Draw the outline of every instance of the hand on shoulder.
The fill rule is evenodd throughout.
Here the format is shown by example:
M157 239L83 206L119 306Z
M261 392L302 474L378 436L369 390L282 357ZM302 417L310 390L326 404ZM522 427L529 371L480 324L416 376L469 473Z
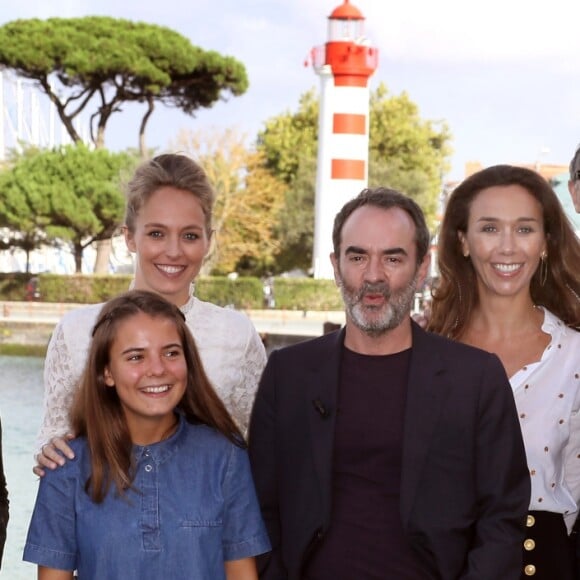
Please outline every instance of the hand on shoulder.
M33 472L39 477L43 477L45 473L44 469L47 468L53 470L59 466L63 466L67 460L72 460L75 456L73 451L69 445L68 442L74 439L74 435L70 433L62 437L55 437L48 443L42 446L41 451L36 457L37 465L33 468Z

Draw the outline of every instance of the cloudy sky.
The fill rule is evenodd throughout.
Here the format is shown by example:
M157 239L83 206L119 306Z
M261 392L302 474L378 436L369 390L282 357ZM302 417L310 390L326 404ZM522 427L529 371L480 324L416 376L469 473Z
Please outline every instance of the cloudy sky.
M355 0L354 4L366 15L366 34L380 52L380 67L372 78L371 89L383 81L394 94L405 90L418 105L423 118L446 120L452 132L454 153L449 178L461 178L466 161L479 160L485 165L503 162L567 163L580 139L580 2L569 0L542 2L535 0L488 0L482 3L465 0ZM182 127L188 129L234 126L253 138L267 118L296 108L301 94L320 83L311 68L305 68L304 61L312 47L326 42L326 17L343 0L194 0L188 3L179 0L29 0L24 2L0 0L0 24L19 18L60 16L107 15L160 24L177 30L198 46L234 56L246 65L251 87L245 95L220 104L191 118L179 112L157 109L148 126L148 144L164 150ZM129 109L112 121L107 134L107 145L113 149L136 145L136 126L142 110Z

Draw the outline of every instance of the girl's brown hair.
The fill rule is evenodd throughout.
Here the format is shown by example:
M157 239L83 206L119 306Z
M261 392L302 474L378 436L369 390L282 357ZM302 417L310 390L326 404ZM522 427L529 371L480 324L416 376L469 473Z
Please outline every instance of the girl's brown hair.
M132 317L140 313L173 321L180 337L187 366L187 384L185 392L176 409L191 423L202 423L214 428L235 444L241 447L245 446L242 435L220 399L215 392L204 370L193 338L179 309L158 295L149 291L133 290L112 299L103 306L93 330L93 337L85 369L71 411L71 426L77 435L86 437L91 460L91 473L85 488L95 502L101 503L104 499L113 483L120 494L132 485L134 470L132 455L132 444L121 402L115 389L106 385L104 375L110 360L110 350L119 326Z

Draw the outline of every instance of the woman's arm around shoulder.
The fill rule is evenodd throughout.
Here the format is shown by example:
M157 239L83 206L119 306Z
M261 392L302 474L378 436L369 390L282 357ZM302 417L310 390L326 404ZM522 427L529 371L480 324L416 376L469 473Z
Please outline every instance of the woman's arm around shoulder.
M83 307L67 312L55 328L48 346L44 367L44 395L43 414L40 430L36 440L35 457L38 464L33 471L40 476L44 476L44 468L55 469L57 465L62 465L66 459L73 458L68 442L72 437L69 419L69 411L85 364L93 326L102 305L96 304Z
M61 437L70 431L68 414L77 386L79 371L74 370L73 357L66 340L63 320L58 324L53 333L49 343L44 365L44 391L43 414L40 430L36 442L36 454L40 453L44 445L48 443L55 437Z
M72 459L74 455L67 443L73 436L70 430L68 414L74 395L76 385L71 368L72 362L68 347L64 336L63 321L61 321L54 330L48 347L44 365L44 392L43 415L40 429L36 442L35 456L36 464L32 471L41 478L45 473L44 468L55 469L58 465L63 465L67 458Z

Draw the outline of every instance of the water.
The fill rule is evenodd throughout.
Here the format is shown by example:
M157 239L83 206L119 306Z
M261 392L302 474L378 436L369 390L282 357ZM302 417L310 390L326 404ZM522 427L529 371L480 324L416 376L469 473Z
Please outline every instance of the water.
M37 478L32 472L34 442L40 422L43 393L42 372L43 359L30 357L0 356L0 413L2 421L2 436L3 456L10 501L10 519L0 578L7 580L35 580L37 566L22 562L22 554L28 525L36 496Z

